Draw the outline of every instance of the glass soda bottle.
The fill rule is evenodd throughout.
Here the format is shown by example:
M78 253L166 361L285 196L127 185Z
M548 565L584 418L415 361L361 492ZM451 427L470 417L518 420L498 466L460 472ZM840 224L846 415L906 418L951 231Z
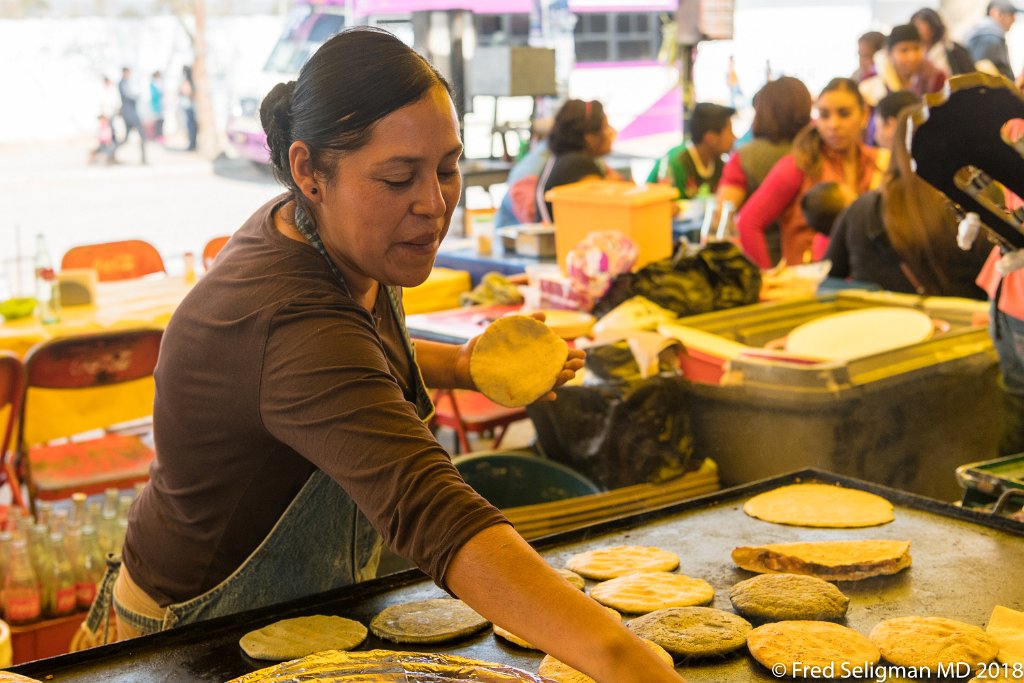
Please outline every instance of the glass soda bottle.
M42 324L53 324L60 321L60 297L52 262L44 235L40 233L36 238L36 250L34 260L37 308L37 316Z
M76 581L73 567L66 553L63 533L52 533L50 537L51 553L47 579L50 579L45 586L43 598L44 614L55 617L64 616L74 613L77 605Z
M14 538L11 543L10 569L4 584L3 600L5 617L8 623L15 625L27 624L38 620L41 615L41 601L37 577L29 558L26 539Z
M75 567L75 580L77 607L81 610L88 610L95 598L98 587L102 580L106 568L104 558L100 550L95 526L85 524L82 528L77 561Z

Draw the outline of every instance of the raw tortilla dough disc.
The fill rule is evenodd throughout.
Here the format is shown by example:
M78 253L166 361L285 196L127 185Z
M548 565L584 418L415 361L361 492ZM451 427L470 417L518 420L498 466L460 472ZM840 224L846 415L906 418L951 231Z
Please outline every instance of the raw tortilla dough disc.
M653 641L672 653L684 657L699 657L722 656L742 647L752 627L745 619L725 611L706 607L685 607L658 610L632 620L626 626L639 636Z
M556 568L555 571L565 578L571 585L580 590L585 590L585 581L583 577L576 573L570 570L562 568Z
M1004 607L996 604L991 614L985 631L1000 647L997 657L999 662L1012 666L1016 664L1024 665L1024 613Z
M301 657L324 650L351 650L366 640L367 628L357 621L337 616L317 615L281 620L245 634L239 641L242 650L251 658L280 661Z
M745 617L761 621L802 620L838 620L845 617L850 600L834 585L816 577L792 574L762 574L733 585L729 597L735 610Z
M334 683L410 683L414 681L429 681L433 683L510 683L517 680L526 683L549 683L534 674L505 665L437 653L397 652L379 649L362 652L327 651L262 669L228 681L228 683L279 683L283 681L330 681Z
M636 572L672 571L679 566L679 557L674 553L652 546L630 546L624 545L596 549L573 555L566 563L566 568L579 574L584 577L597 580L605 580L615 578Z
M895 574L911 565L912 559L909 553L910 541L884 540L849 540L841 541L802 542L735 548L732 552L732 559L740 568L759 573L788 573L814 576L829 581L853 581L881 575Z
M538 674L557 683L596 683L593 679L546 654L539 667ZM662 661L671 666L673 663L672 656L657 644L648 640L644 640L644 644L650 648Z
M1000 646L979 627L946 618L909 616L885 620L877 624L869 634L870 639L878 648L885 659L893 664L930 670L936 674L939 663L956 663L963 662L973 666L989 662L995 658Z
M769 522L798 526L840 528L848 528L874 526L893 521L893 505L883 498L868 492L824 484L809 483L785 486L757 495L746 502L743 509L747 515Z
M593 586L591 590L591 597L603 604L623 612L640 614L671 607L684 607L710 603L714 597L714 589L710 584L702 579L689 577L685 575L665 572L639 572L606 581Z
M868 356L924 341L930 337L934 329L931 318L923 312L908 308L896 307L873 307L822 316L801 325L792 330L787 337L785 349L792 354L825 360L846 360Z
M438 598L414 602L398 604L386 608L374 617L370 624L371 631L380 638L398 643L435 644L452 641L475 633L485 628L490 622L485 619L460 600L448 598Z
M763 625L752 630L747 637L747 646L753 658L777 675L775 666L781 665L786 667L786 675L809 677L813 667L833 666L837 678L842 671L856 668L865 669L879 662L879 651L869 639L851 628L830 622L814 621L781 621ZM800 662L800 671L795 671L794 662Z
M528 316L507 316L492 322L477 341L470 359L470 375L478 390L495 403L508 407L519 407L531 404L553 388L568 356L568 345L542 322Z

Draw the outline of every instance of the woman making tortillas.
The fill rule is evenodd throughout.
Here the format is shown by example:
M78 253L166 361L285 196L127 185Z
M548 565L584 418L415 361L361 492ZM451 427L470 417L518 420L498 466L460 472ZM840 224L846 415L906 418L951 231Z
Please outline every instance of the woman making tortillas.
M275 172L287 191L257 210L232 238L211 270L182 303L165 331L157 373L154 423L157 455L148 485L133 506L113 598L120 636L144 634L330 590L373 576L379 538L481 614L603 683L681 681L675 673L598 605L551 569L496 510L465 484L424 422L431 409L424 386L474 388L468 366L475 339L461 346L410 342L404 327L400 288L418 285L427 278L461 192L459 123L448 83L429 63L390 33L358 28L332 37L304 66L296 82L276 85L260 109ZM582 352L572 352L558 376L564 383L582 365Z

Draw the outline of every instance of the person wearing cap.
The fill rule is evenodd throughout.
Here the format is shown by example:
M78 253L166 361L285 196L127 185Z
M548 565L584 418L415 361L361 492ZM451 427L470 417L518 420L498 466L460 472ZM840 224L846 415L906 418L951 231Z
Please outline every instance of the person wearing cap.
M678 189L681 199L691 199L700 195L707 196L714 193L722 176L724 165L723 156L731 151L736 139L732 126L731 118L735 113L735 109L711 103L699 103L695 106L690 122L690 140L670 149L667 154L657 161L646 182L672 185Z
M925 56L924 49L919 31L913 23L894 26L887 39L887 51L876 56L877 74L861 82L859 88L869 107L875 107L881 99L890 93L905 90L920 96L941 90L946 81L946 74L931 63Z
M1005 36L1014 23L1017 14L1020 10L1008 0L991 0L987 5L986 16L967 33L965 40L967 48L975 62L977 70L995 75L1002 75L1012 81L1014 77L1009 58L1009 54Z

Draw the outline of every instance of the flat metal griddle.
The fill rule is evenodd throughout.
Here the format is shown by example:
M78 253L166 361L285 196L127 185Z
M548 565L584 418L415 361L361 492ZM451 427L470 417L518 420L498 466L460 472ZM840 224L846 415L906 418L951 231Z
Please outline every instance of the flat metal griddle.
M734 567L729 556L734 546L812 540L867 539L912 539L913 567L897 575L838 584L852 600L846 624L866 634L880 619L911 615L946 616L984 627L994 604L1024 610L1024 524L823 471L808 469L736 487L653 511L542 539L534 544L552 565L561 567L570 555L587 549L614 544L655 545L678 553L682 557L681 572L708 580L717 589L713 606L730 611L729 587L752 574ZM316 597L179 628L168 632L21 665L11 670L39 679L96 683L223 681L270 664L247 658L236 643L244 633L277 619L308 614L337 614L366 623L386 605L444 595L440 589L413 569ZM833 482L883 495L896 506L896 521L880 527L846 530L800 528L771 524L748 517L742 511L743 502L759 492L799 481ZM504 643L488 632L445 647L398 646L370 637L360 649L385 648L444 652L536 670L542 655ZM679 664L678 669L689 682L778 681L743 651L723 660Z

